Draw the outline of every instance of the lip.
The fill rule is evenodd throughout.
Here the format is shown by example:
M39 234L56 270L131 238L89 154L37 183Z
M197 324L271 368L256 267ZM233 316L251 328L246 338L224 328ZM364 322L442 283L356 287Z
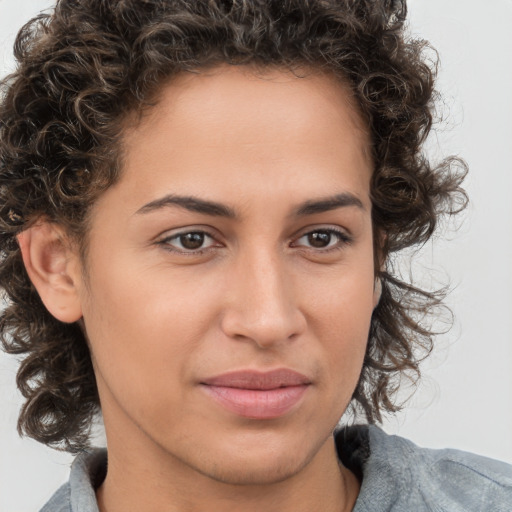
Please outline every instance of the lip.
M288 369L278 369L273 371L263 372L251 370L245 370L230 372L200 381L202 389L215 401L229 411L240 416L253 419L273 419L284 415L300 402L311 383L307 377L295 371Z

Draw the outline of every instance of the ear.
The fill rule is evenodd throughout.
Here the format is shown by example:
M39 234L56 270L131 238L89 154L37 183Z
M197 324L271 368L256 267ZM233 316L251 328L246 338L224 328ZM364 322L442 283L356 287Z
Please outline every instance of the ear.
M379 231L374 234L374 265L376 270L379 269L375 273L374 289L373 294L373 309L376 308L380 301L382 293L382 281L380 277L381 273L385 270L385 263L384 252L386 252L385 247L388 238L386 233L382 231Z
M381 279L377 277L375 279L373 297L373 308L374 310L377 306L380 300L382 293L382 284Z
M82 317L81 303L79 293L79 287L81 283L81 276L78 253L72 250L71 245L62 228L50 222L42 220L36 224L22 232L17 237L26 270L43 303L51 314L60 321L70 323L77 321Z

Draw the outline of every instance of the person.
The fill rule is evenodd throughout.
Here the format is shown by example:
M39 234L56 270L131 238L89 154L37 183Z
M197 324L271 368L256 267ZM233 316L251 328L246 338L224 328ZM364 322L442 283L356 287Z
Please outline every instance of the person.
M402 438L388 436L373 424L400 407L394 400L401 375L417 375L419 362L431 349L433 333L423 320L441 306L441 297L404 282L394 273L390 255L430 240L442 215L455 215L466 202L461 186L465 165L451 158L434 167L420 151L432 124L434 70L426 64L424 43L404 38L405 3L380 0L209 1L152 0L138 1L60 0L52 15L38 17L22 29L16 46L17 71L5 81L0 114L0 241L2 249L0 284L10 299L0 321L4 349L23 356L17 382L26 400L20 415L19 430L43 443L78 453L68 483L56 493L42 511L193 510L394 510L508 510L512 501L512 469L508 465L462 452L422 450ZM109 451L88 448L89 427L101 409ZM340 418L349 409L368 424L337 429Z

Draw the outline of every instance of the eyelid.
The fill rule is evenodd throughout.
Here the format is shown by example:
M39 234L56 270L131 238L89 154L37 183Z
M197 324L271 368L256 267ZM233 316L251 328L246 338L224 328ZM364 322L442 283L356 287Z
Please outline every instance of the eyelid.
M301 230L293 239L291 246L294 247L300 247L306 250L309 250L317 252L328 252L328 251L341 249L347 245L350 245L353 241L353 236L346 230L337 226L327 225L320 225L316 226L309 226ZM308 247L300 245L295 245L297 241L306 236L316 232L327 232L337 237L339 242L334 245L323 248Z
M197 226L191 225L193 226L186 226L165 231L156 238L156 244L162 246L167 250L174 253L182 255L196 255L201 254L213 248L222 246L222 242L219 241L219 237L212 233L212 229L201 225ZM181 249L172 245L169 241L178 239L180 237L191 233L200 233L211 239L214 243L206 247L202 247L197 249Z

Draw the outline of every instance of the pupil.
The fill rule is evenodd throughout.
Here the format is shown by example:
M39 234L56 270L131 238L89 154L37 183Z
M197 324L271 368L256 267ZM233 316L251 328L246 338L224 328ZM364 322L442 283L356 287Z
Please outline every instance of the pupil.
M331 240L331 234L327 232L317 231L319 232L313 232L308 235L308 241L312 247L322 248L328 246Z
M180 242L184 248L192 250L200 248L204 242L204 234L196 232L194 233L188 233L184 235L180 236Z

